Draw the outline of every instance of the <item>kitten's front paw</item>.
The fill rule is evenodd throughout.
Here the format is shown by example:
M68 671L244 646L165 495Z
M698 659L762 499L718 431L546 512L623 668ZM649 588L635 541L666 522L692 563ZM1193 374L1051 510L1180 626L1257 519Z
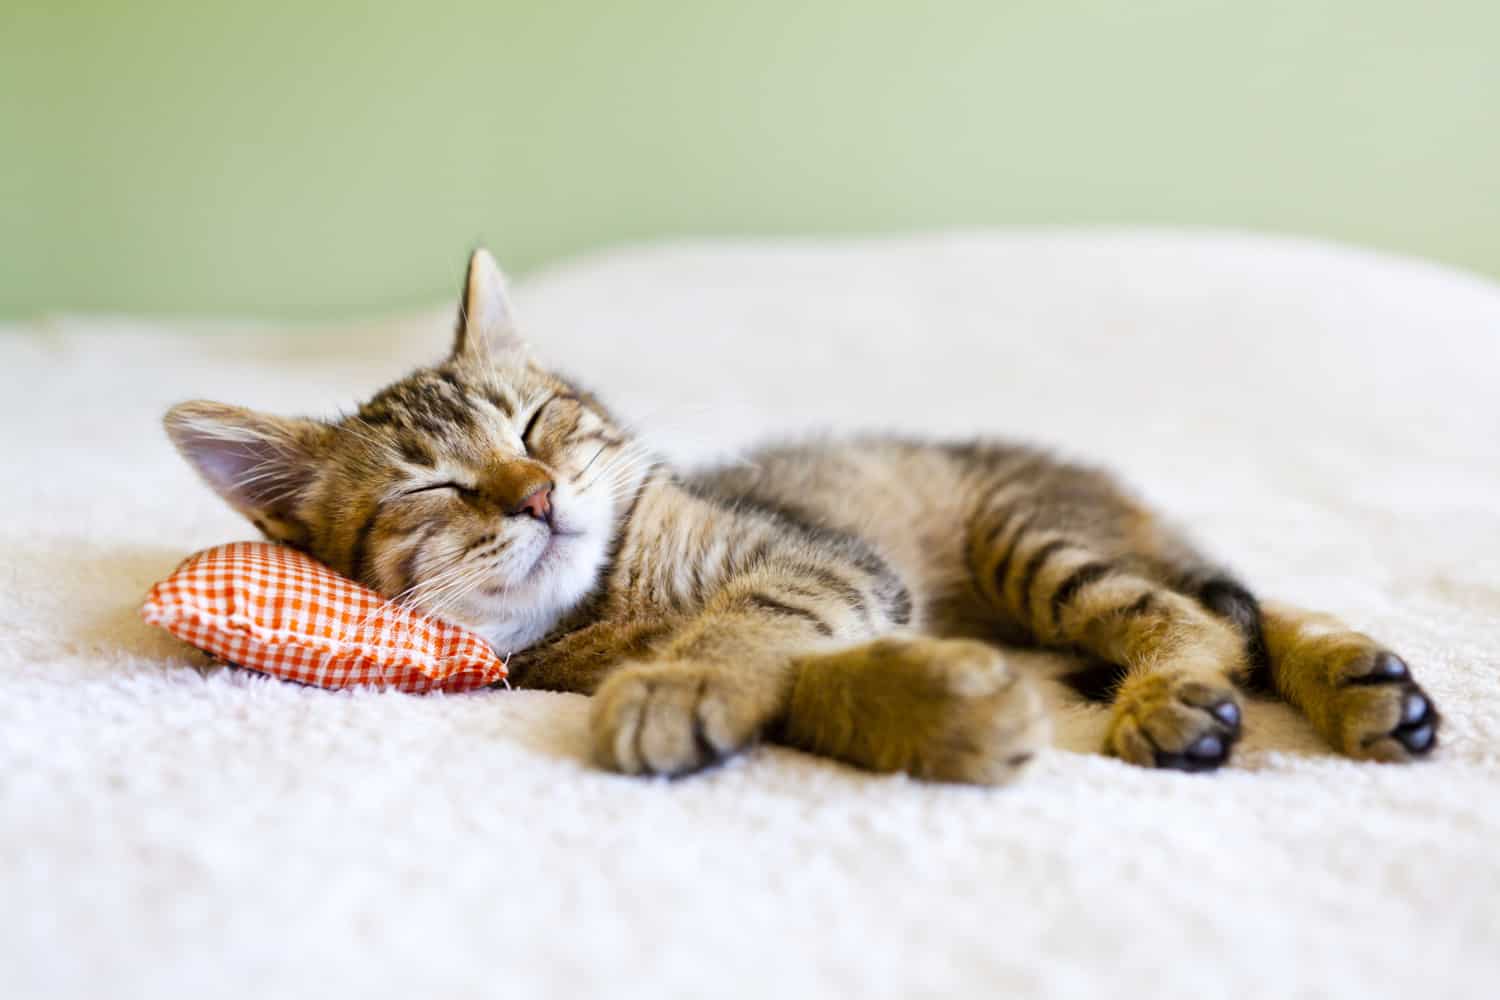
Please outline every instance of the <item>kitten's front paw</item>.
M738 685L728 673L698 664L674 663L623 666L604 683L592 699L590 724L594 759L603 767L629 774L678 775L698 770L718 761L754 741L762 724L753 693Z
M791 744L881 772L902 771L924 779L993 785L1011 781L1050 740L1050 724L1038 693L1027 681L1010 670L999 650L973 640L885 639L831 655L812 658L802 664L786 726L786 737Z
M1128 676L1115 697L1113 717L1107 739L1107 751L1124 760L1143 766L1190 771L1213 770L1226 763L1240 733L1241 711L1235 691L1227 681L1208 681L1179 674L1151 672Z
M1430 698L1413 680L1403 659L1379 647L1362 652L1339 665L1334 671L1333 684L1326 701L1325 735L1344 753L1357 758L1400 763L1427 755L1436 745L1439 717Z

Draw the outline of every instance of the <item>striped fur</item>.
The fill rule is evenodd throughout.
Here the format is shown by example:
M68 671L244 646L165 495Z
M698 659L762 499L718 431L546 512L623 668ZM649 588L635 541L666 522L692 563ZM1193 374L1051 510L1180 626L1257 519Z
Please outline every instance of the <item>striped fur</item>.
M1031 682L1012 671L996 643L1031 643L1077 654L1082 677L1106 676L1114 713L1106 750L1135 764L1202 770L1223 764L1240 732L1239 683L1275 690L1303 710L1337 748L1354 756L1400 761L1425 754L1435 742L1437 713L1398 657L1334 621L1258 601L1247 589L1103 473L1021 445L982 441L942 445L880 437L817 440L765 448L735 466L687 474L661 463L589 392L536 364L514 332L499 270L482 250L471 261L452 356L381 391L352 415L333 422L280 419L211 403L186 403L167 414L168 433L210 484L269 536L295 545L418 611L471 625L512 659L512 676L523 685L591 693L595 756L604 765L631 773L684 773L767 737L866 766L937 779L997 783L1015 775L1047 740L1047 722ZM552 500L545 519L526 503L540 491Z

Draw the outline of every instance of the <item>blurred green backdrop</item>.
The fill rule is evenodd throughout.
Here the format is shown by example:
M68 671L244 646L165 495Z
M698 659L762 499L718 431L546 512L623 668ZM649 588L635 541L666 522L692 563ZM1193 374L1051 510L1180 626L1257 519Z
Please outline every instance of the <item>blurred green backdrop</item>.
M555 0L418 3L8 0L0 27L0 316L66 309L314 316L405 307L452 295L464 252L483 239L516 271L600 244L691 234L864 233L949 225L1024 223L1210 224L1315 234L1426 256L1500 275L1500 4L1493 0L1161 0L931 0L925 3L842 0Z

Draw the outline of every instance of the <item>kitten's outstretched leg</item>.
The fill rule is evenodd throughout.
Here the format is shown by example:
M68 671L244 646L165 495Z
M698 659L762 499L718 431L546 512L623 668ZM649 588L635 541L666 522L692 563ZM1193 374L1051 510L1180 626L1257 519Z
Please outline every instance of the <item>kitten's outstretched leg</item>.
M1084 539L1043 527L1034 528L1027 511L1015 511L977 533L972 551L976 582L1004 624L1043 645L1084 651L1126 669L1113 697L1113 717L1106 742L1107 751L1135 764L1197 771L1223 765L1239 735L1241 712L1233 680L1243 677L1248 667L1245 639L1230 622L1207 611L1201 604L1137 572L1129 559L1106 557Z
M1185 597L1128 575L1069 610L1064 610L1057 635L1068 636L1067 642L1128 668L1112 699L1113 711L1106 750L1132 763L1190 771L1212 770L1225 763L1239 737L1242 711L1233 681L1244 673L1246 663L1242 638ZM1131 587L1141 588L1129 599Z
M1275 603L1261 605L1261 618L1269 660L1270 682L1277 692L1302 711L1334 748L1351 757L1385 761L1407 761L1427 755L1436 745L1440 719L1431 698L1415 683L1404 660L1371 638L1354 631L1334 617Z
M771 553L724 581L700 609L668 623L641 649L593 671L594 697L590 720L596 761L624 773L680 774L700 769L750 744L785 717L795 678L793 659L810 652L867 641L894 628L897 606L909 608L907 593L897 582L894 595L886 593L889 571L879 562L862 566L788 541L788 553Z

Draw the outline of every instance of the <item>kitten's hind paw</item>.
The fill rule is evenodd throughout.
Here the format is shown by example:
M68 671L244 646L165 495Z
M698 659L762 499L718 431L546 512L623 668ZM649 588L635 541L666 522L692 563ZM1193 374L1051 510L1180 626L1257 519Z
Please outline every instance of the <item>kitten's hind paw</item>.
M1338 671L1336 683L1328 696L1327 709L1330 734L1346 754L1359 758L1389 762L1401 762L1423 757L1435 749L1440 718L1430 697L1416 684L1403 660L1387 650L1379 649L1356 657Z
M1119 758L1143 766L1196 772L1214 770L1226 763L1240 734L1241 710L1234 689L1226 681L1216 683L1177 674L1152 672L1127 677L1116 697L1106 750Z

